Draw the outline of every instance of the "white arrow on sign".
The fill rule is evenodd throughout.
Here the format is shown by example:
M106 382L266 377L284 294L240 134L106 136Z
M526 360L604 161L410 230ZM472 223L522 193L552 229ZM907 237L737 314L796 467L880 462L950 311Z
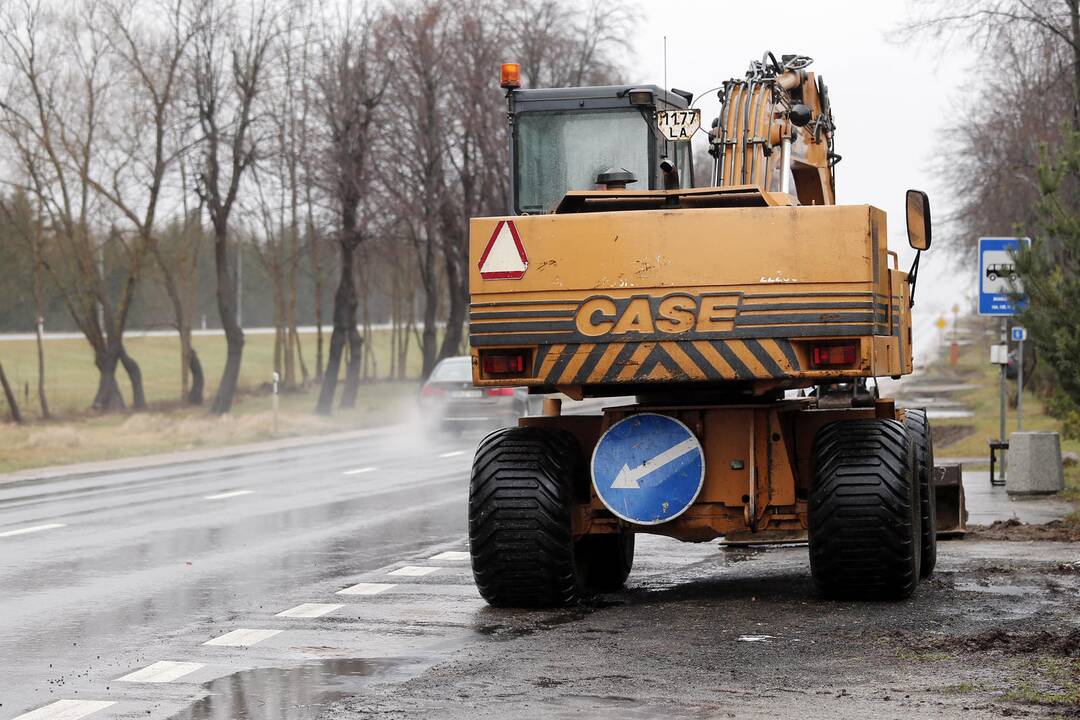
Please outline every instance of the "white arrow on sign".
M699 447L695 437L683 441L632 469L625 464L619 472L611 486L612 489L640 489L639 480L648 474L657 470Z

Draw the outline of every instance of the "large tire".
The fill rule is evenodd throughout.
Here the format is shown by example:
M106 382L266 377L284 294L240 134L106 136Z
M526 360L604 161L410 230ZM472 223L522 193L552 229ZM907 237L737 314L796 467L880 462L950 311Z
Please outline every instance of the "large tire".
M924 409L908 409L905 414L905 426L913 439L919 485L921 517L921 577L925 578L931 575L936 565L937 551L936 516L936 500L933 479L934 458L931 426Z
M491 606L540 607L564 606L576 602L579 595L571 526L571 510L575 485L585 482L581 449L574 437L562 431L530 427L516 427L499 430L489 435L480 443L474 459L469 498L469 533L473 573L480 594Z
M836 422L824 427L815 438L813 457L813 476L808 509L811 571L817 585L828 597L853 599L902 599L910 596L919 583L921 518L913 441L902 424L894 420L873 419Z
M600 593L616 592L622 588L632 568L634 556L635 537L633 533L587 535L583 537L575 544L575 555L579 580L584 589L589 592Z

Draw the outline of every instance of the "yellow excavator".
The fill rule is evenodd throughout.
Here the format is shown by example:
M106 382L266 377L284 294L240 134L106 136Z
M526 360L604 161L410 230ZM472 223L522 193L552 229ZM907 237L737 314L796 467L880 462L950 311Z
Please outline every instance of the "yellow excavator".
M562 415L559 400L546 399L543 413L486 436L476 450L468 499L472 569L481 595L495 606L557 606L622 587L632 567L636 533L656 533L692 542L731 537L807 538L814 581L828 597L894 599L909 597L934 568L936 552L932 433L924 410L903 410L879 395L874 377L899 377L912 371L911 313L919 258L907 273L887 245L886 213L869 205L835 205L835 124L826 86L809 68L810 57L766 53L743 77L724 82L719 117L704 131L691 93L648 86L521 89L517 64L502 67L510 128L510 213L470 220L470 337L474 384L481 388L523 386L537 394L561 393L571 398L634 396L634 402L605 408L599 415ZM924 192L907 192L907 232L911 247L924 252L932 242L929 203ZM707 131L713 167L694 169L689 138ZM707 187L694 187L695 170L711 173Z

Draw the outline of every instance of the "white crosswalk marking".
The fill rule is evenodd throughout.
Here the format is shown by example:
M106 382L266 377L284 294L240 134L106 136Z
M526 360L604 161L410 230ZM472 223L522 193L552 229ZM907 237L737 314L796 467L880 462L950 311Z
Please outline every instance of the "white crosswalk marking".
M276 614L276 616L281 617L314 618L320 617L345 606L339 604L304 603Z
M430 560L455 561L465 560L470 558L470 553L461 551L445 551L429 558Z
M18 716L13 720L77 720L98 711L116 704L114 701L71 700L66 699L54 702L48 705Z
M373 595L381 593L397 586L395 584L383 583L359 583L350 587L337 591L337 595Z
M407 565L392 571L387 574L391 575L415 577L428 575L436 572L441 568L430 566L411 566Z
M46 524L2 532L0 532L0 537L9 537L32 533L57 528L66 527L66 524L60 523L49 523L51 524Z
M172 682L205 667L203 663L164 661L158 661L146 667L123 676L117 679L118 681L129 682L162 683Z
M212 639L203 643L205 645L239 647L248 647L275 636L281 633L281 630L259 629L251 629L241 628Z

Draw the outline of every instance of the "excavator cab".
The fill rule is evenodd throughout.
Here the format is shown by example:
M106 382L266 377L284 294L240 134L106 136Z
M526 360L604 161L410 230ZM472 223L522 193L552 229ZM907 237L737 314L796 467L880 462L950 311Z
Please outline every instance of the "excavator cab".
M551 212L568 191L602 188L640 190L670 189L693 186L690 142L665 142L656 129L656 111L687 109L692 96L688 93L668 92L654 85L532 89L507 88L508 113L511 124L510 148L512 165L509 206L512 215L533 215Z

